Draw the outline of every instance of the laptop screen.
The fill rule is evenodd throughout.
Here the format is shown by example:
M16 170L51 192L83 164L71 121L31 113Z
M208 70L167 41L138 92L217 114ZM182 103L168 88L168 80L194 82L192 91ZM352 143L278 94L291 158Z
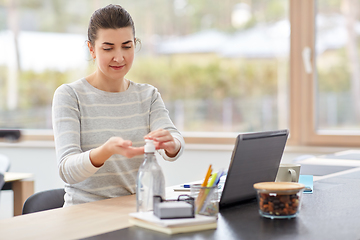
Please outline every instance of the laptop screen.
M286 143L288 135L288 130L281 130L277 131L273 131L239 134L237 137L223 190L221 196L219 204L221 208L239 203L246 200L256 198L256 192L253 187L253 184L261 182L275 181L276 176Z

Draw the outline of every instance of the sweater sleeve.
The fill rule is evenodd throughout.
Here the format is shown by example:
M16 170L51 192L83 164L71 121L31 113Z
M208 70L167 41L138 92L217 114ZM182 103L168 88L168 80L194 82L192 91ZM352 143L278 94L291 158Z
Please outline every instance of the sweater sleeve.
M66 85L62 85L55 91L53 99L52 110L52 119L56 152L58 165L59 175L64 182L71 184L78 183L93 175L98 170L99 169L92 165L89 156L89 151L83 152L80 146L80 114L78 101L76 95L72 89Z
M153 131L161 128L169 131L173 137L180 141L180 149L178 153L175 157L171 157L167 156L164 150L162 149L158 151L163 158L168 161L174 161L180 157L183 151L185 143L183 138L179 131L176 128L170 118L168 110L167 110L159 92L155 89L154 89L152 97L151 105L150 110L150 131Z

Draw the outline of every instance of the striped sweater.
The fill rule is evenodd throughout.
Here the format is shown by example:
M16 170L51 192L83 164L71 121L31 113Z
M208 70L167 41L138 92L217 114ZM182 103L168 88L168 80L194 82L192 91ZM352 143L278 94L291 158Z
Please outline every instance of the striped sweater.
M52 117L56 152L60 177L65 183L65 206L99 200L136 193L136 180L138 170L143 161L142 155L129 159L121 155L116 154L111 157L99 168L93 166L89 158L90 150L100 146L113 136L118 136L133 142L134 147L144 146L144 136L154 130L161 128L168 130L181 144L181 149L175 158L168 157L163 150L158 150L165 160L174 161L181 155L184 145L184 140L173 124L157 89L150 85L130 82L129 88L123 92L105 92L94 87L84 78L71 83L62 85L54 92L52 111Z

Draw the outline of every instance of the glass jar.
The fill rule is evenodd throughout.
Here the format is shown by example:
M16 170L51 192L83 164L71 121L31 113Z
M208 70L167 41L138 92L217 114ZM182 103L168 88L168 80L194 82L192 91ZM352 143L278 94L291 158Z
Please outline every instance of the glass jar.
M264 217L274 219L292 218L296 216L299 212L301 207L302 194L305 187L303 184L296 183L290 182L263 182L254 184L254 188L256 189L257 193L257 197L259 208L259 214Z

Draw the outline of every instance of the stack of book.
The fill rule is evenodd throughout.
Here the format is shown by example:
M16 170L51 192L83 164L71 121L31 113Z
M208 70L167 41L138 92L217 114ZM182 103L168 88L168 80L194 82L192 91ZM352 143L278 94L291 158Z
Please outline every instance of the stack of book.
M173 234L198 231L204 230L215 229L217 228L217 218L209 216L197 215L193 218L166 219L161 219L155 216L152 211L150 212L143 212L129 213L130 217L129 222L137 226L169 234Z

